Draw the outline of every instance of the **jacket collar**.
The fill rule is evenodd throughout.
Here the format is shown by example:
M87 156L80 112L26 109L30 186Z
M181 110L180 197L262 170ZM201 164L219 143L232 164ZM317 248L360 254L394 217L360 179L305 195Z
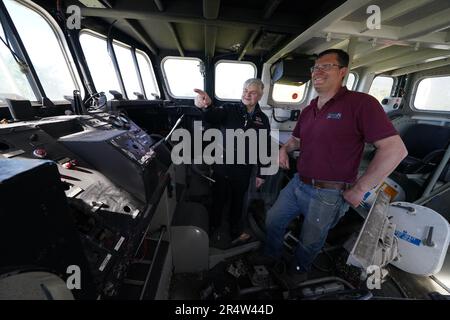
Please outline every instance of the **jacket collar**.
M262 112L260 108L259 103L257 103L254 108L251 114L250 115L252 116L261 112ZM241 107L244 112L244 113L248 113L247 110L246 106L242 103L242 102L241 100L240 105Z

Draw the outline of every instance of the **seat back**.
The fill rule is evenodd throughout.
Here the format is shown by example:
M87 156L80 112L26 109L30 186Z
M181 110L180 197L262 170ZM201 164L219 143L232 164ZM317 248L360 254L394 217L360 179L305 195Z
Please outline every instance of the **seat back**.
M408 127L402 136L402 138L408 151L408 156L401 162L396 171L407 174L412 173L428 173L439 163L450 141L450 127L437 126L428 124L418 124Z
M410 156L420 159L422 159L432 152L439 149L445 149L450 141L450 127L437 126L433 125L425 124L417 124L408 128L402 137L403 140Z

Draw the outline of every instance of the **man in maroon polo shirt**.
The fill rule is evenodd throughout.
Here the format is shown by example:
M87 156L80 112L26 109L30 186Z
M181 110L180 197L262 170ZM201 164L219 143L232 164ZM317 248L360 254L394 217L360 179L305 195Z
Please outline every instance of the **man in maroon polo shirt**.
M349 204L357 207L367 191L384 180L396 167L407 154L404 144L380 105L374 97L364 93L349 91L342 83L348 71L349 56L344 50L331 49L320 53L312 69L312 81L318 96L302 111L291 138L280 148L279 159L280 167L289 169L288 153L295 150L301 150L297 163L297 173L289 183L281 192L277 200L267 214L266 221L267 233L264 254L277 260L282 254L283 238L287 226L294 217L304 215L304 220L295 254L295 261L290 268L291 273L305 273L309 270L314 259L324 245L328 232L348 210ZM358 170L365 142L374 144L377 150L375 156L364 174L358 178Z

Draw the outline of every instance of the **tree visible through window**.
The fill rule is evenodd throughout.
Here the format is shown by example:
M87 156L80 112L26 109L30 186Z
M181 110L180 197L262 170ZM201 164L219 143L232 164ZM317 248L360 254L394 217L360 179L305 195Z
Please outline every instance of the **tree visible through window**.
M64 52L61 44L63 40L58 38L56 32L45 18L39 13L27 7L16 1L6 0L4 2L34 67L41 83L45 91L47 97L53 100L63 100L65 95L72 95L74 89L83 90L77 83L75 73L69 66L70 57ZM30 97L29 93L25 92L25 96Z
M4 104L6 98L18 100L27 99L33 101L38 100L34 94L26 76L21 70L17 61L14 59L13 54L3 43L0 43L0 103ZM0 26L0 36L6 43L6 38L1 23Z

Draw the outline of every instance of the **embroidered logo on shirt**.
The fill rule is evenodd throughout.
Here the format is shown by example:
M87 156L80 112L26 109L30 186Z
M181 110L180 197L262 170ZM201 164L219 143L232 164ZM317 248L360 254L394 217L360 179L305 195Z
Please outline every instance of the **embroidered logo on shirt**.
M342 114L340 113L328 113L327 118L327 119L340 120L342 118Z

